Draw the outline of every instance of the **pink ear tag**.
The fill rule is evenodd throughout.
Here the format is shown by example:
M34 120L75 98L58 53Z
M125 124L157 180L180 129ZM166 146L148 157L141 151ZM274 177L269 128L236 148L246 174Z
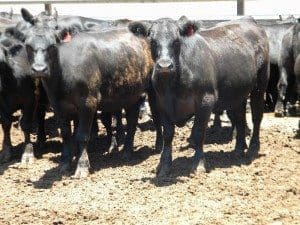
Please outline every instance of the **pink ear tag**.
M192 27L191 25L187 27L187 31L186 32L187 36L190 36L194 34L194 30L193 25Z
M68 31L64 37L63 42L67 43L70 42L71 42L72 38L72 37Z

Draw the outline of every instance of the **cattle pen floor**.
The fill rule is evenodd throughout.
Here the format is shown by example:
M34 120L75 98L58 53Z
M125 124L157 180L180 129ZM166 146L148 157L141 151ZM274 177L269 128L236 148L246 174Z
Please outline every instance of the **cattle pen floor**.
M159 161L160 155L153 152L155 134L149 123L142 123L137 131L135 139L135 157L130 161L126 162L121 159L120 153L108 154L104 153L103 140L103 127L100 128L100 137L90 144L90 159L93 172L85 179L77 180L68 175L63 176L58 172L58 167L61 145L61 140L55 131L53 121L49 118L46 125L50 136L44 150L43 157L28 165L20 164L20 150L22 146L23 136L20 130L12 127L12 140L14 147L14 155L12 161L0 165L0 224L270 224L274 225L287 224L300 224L300 156L300 139L294 138L299 118L274 118L272 114L265 114L261 131L261 148L258 157L250 164L243 159L234 157L229 153L234 147L234 141L228 139L229 123L226 118L222 116L224 126L218 135L213 130L208 129L205 148L208 172L196 175L190 174L190 165L192 160L193 150L187 146L186 138L190 135L191 122L182 128L176 128L176 134L173 143L173 166L169 177L161 179L155 178L155 169ZM0 136L2 141L3 133L1 129ZM248 123L251 119L247 114Z

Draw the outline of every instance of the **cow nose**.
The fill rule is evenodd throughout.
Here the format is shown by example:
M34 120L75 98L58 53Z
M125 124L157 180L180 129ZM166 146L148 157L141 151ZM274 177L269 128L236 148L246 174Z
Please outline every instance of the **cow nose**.
M169 70L171 70L175 67L174 66L171 60L165 59L161 60L159 60L157 64L157 68L160 70L167 70L165 71Z
M47 71L47 66L45 65L40 64L36 64L32 66L33 73L34 72L42 72L43 73Z

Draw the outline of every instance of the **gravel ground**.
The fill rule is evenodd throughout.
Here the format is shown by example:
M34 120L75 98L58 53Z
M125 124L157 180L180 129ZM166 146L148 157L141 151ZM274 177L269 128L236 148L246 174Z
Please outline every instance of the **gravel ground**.
M185 224L270 224L274 225L287 224L300 224L300 167L300 139L295 138L296 129L298 125L299 118L274 118L272 114L265 114L261 130L261 148L258 157L250 164L243 159L232 157L230 152L234 147L234 141L227 139L230 124L226 117L222 117L222 129L218 134L209 128L204 149L208 166L208 172L196 176L190 173L190 167L192 160L193 150L187 146L186 138L190 135L191 123L182 128L177 128L173 144L173 164L170 177L158 180L155 175L155 169L159 161L159 154L153 153L155 134L149 123L142 123L135 136L135 156L130 162L121 161L120 153L108 154L104 152L103 140L104 130L102 126L99 132L99 138L90 145L90 158L93 171L86 179L77 180L68 175L62 176L57 169L58 165L61 147L61 140L55 131L53 121L48 118L47 125L50 135L42 158L35 160L34 164L24 165L20 163L20 152L22 148L23 135L19 129L12 128L12 139L14 147L14 156L12 161L0 165L0 224ZM1 141L4 133L0 130ZM247 114L249 124L251 117Z

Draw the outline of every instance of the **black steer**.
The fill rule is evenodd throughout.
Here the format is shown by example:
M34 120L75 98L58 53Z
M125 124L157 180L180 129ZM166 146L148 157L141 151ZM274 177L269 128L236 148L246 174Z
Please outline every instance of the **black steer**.
M266 111L275 111L275 116L280 116L278 117L284 116L286 109L286 103L280 94L280 91L282 94L282 85L280 79L281 75L280 74L280 70L279 66L280 62L281 49L283 49L282 42L284 36L288 29L293 26L294 22L287 20L287 21L267 23L262 23L262 26L265 30L268 37L269 43L270 67L270 77L268 85L266 92Z
M237 127L237 134L235 151L241 153L247 148L245 137L246 117L245 119L246 101L249 94L251 99L252 117L254 128L248 152L251 155L257 153L260 145L259 137L260 125L263 116L264 94L267 86L269 74L269 57L267 36L262 28L251 18L224 23L213 28L197 33L198 25L191 21L176 21L169 19L160 19L151 23L141 22L134 22L129 25L129 29L136 35L149 38L151 42L151 51L155 64L152 76L152 84L155 90L158 109L160 113L164 139L163 150L157 172L158 176L165 176L170 171L172 160L172 143L175 125L182 126L191 116L195 115L193 137L196 144L192 171L205 169L205 163L203 149L206 128L212 109L225 109L229 112Z
M296 103L299 99L300 93L299 86L297 83L297 77L299 77L299 67L300 60L299 62L300 48L300 22L295 24L287 31L282 40L282 45L279 63L280 73L279 87L280 87L279 91L279 95L282 102L287 103L288 101L292 104Z
M43 144L45 140L44 121L45 111L47 103L47 98L40 84L36 85L32 78L29 76L31 72L24 45L20 42L1 34L0 39L0 82L0 111L3 133L4 131L4 138L0 155L0 161L6 161L10 159L12 145L11 147L10 131L13 120L12 114L21 108L22 114L20 124L25 137L25 150L22 157L22 162L32 161L33 157L33 150L30 138L30 133L32 129L32 122L35 117L37 117L38 125L38 138L37 142L39 147Z

